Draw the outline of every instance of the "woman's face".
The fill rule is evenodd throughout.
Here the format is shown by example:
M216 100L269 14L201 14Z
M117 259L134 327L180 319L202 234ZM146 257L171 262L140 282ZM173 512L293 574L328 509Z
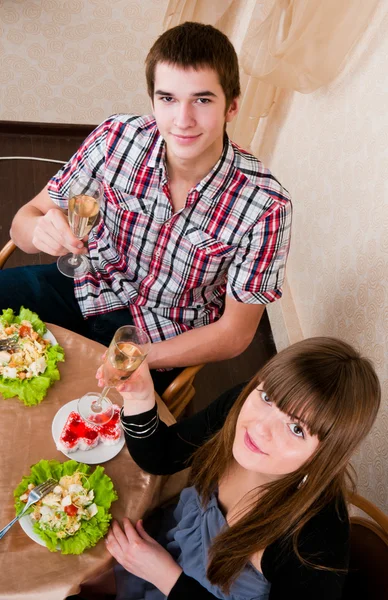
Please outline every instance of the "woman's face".
M305 425L296 419L279 410L267 395L262 384L250 393L243 405L238 418L233 446L233 455L238 464L249 471L265 475L268 479L275 479L282 475L295 471L309 459L317 448L319 441L317 435L310 435Z

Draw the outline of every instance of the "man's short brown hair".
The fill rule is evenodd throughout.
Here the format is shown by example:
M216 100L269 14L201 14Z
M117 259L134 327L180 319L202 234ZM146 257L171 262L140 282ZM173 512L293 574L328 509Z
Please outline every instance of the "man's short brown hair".
M198 69L207 67L213 69L217 74L226 98L226 106L229 107L230 103L240 95L240 87L238 63L238 59L233 46L228 37L219 30L210 25L206 25L195 22L186 22L164 32L156 41L151 48L145 61L148 95L153 101L156 64L164 62L184 69L191 68Z

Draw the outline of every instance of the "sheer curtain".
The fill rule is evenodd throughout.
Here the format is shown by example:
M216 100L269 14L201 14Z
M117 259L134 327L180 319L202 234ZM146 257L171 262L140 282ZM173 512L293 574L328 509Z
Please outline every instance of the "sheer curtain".
M265 125L263 117L267 116L274 104L288 99L291 94L287 90L309 93L333 80L340 71L350 51L363 34L380 0L171 0L167 7L164 23L164 30L189 20L211 24L220 29L229 36L235 47L240 60L242 91L239 114L227 130L234 141L256 154L260 151Z

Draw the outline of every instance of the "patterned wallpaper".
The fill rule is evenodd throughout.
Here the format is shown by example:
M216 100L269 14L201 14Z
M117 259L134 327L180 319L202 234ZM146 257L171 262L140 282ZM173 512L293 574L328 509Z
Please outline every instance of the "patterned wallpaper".
M1 0L0 5L0 120L97 124L112 113L121 112L148 113L149 109L149 100L145 90L144 61L147 51L162 30L162 24L168 0L52 0Z
M274 173L290 191L294 202L293 240L287 270L288 286L282 307L290 342L299 336L332 335L342 338L360 349L375 364L383 389L383 405L375 427L354 460L360 492L388 513L388 216L387 185L388 161L387 139L388 123L387 103L388 73L386 66L388 51L388 3L382 3L365 35L353 53L343 73L329 86L307 95L295 94L285 117L279 128L277 143L269 162ZM278 313L283 300L271 307L271 320L277 341L284 345L284 329Z

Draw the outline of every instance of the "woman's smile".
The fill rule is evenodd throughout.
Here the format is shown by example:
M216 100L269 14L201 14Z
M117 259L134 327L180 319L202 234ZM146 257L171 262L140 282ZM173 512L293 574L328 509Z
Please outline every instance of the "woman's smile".
M268 453L264 452L252 439L248 433L246 430L244 438L244 442L248 449L254 452L259 454L268 455Z

